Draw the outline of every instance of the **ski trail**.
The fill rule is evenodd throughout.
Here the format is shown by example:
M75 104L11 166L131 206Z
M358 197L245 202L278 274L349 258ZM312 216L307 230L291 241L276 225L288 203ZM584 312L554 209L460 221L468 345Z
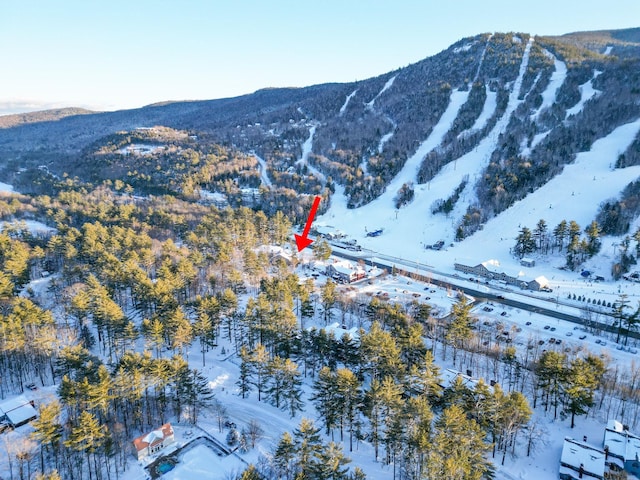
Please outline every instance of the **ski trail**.
M323 184L326 183L326 176L315 167L308 162L308 158L311 152L313 139L317 126L313 124L309 131L309 137L305 141L302 146L302 151L301 158L294 163L297 165L305 165L310 173L311 173L320 179Z
M268 176L267 169L267 165L264 159L263 159L253 152L252 154L257 160L259 164L259 168L262 182L265 186L270 187L272 186L272 182Z
M594 88L593 85L593 80L603 72L596 70L594 70L593 76L590 80L579 86L581 97L579 101L572 107L566 111L565 120L571 116L577 114L581 112L586 102L593 98L601 93L601 91Z
M469 91L454 91L451 95L449 105L425 141L420 145L416 151L405 163L402 169L387 186L384 193L368 204L350 211L357 211L359 215L371 215L375 216L375 212L381 209L386 209L391 211L395 208L393 199L397 193L397 191L404 183L415 182L420 166L425 155L439 145L455 119L460 108L467 99ZM332 207L339 205L334 211L346 209L346 199L341 198L344 193L344 188L337 189L332 197ZM332 215L328 211L326 215Z
M387 81L379 93L369 102L365 105L367 109L373 109L374 104L376 99L378 98L387 90L392 86L397 76L393 76Z
M343 116L344 112L345 112L348 105L350 101L357 92L358 90L356 89L346 97L346 99L344 103L341 107L339 111L339 116Z
M640 166L633 166L621 169L611 169L619 155L626 150L640 131L640 119L615 128L610 134L595 141L589 151L578 153L574 162L565 166L563 171L544 185L517 202L497 216L489 220L483 229L472 234L474 244L484 245L490 250L482 253L487 258L493 258L500 252L508 251L514 242L512 237L502 239L496 238L495 231L512 232L516 235L523 218L534 219L544 218L548 225L552 228L562 220L574 220L580 225L584 227L594 219L601 203L612 197L617 197L631 179L640 177ZM472 243L466 238L458 247L463 251Z
M386 118L392 125L391 131L381 137L381 138L378 145L378 153L381 154L383 150L385 145L392 137L397 127L397 124L391 118L387 116Z
M487 84L485 85L486 97L481 113L470 128L460 133L458 137L463 137L483 128L493 115L497 107L497 92L492 92Z
M466 101L470 92L468 91L453 91L448 106L426 140L420 145L416 151L405 163L400 171L389 184L383 194L377 199L373 203L377 201L384 203L392 204L395 196L398 190L403 184L411 182L416 182L418 172L425 156L442 142L444 136L451 127L461 107Z
M555 69L550 78L548 85L542 93L542 103L535 113L530 116L532 121L536 121L541 112L550 107L555 103L558 91L566 79L567 73L567 67L565 63L561 61L546 49L543 49L543 53L549 58L553 59Z
M477 81L485 56L487 49L488 46L490 41L493 36L493 33L488 37L481 55L480 59L479 64L474 77L473 82L474 83Z
M331 199L331 208L319 220L357 237L363 247L369 247L381 252L397 251L397 247L411 237L417 243L428 238L431 244L441 238L449 242L453 241L455 222L466 210L467 205L476 198L473 194L475 181L481 175L498 143L500 134L504 132L512 114L521 102L518 98L524 74L528 66L529 54L533 40L531 37L525 49L517 78L510 93L506 110L486 137L481 140L476 149L448 164L429 182L414 187L415 200L398 210L392 200L403 183L415 180L417 171L426 153L440 144L442 138L456 117L457 112L468 92L453 92L449 106L430 135L407 162L382 195L368 204L356 209L348 209L343 187L337 184L335 192ZM456 216L433 215L430 210L434 201L448 198L467 174L470 178L460 200ZM384 234L376 239L365 238L365 229L384 228Z
M497 148L500 136L506 129L513 113L523 100L518 99L524 76L528 66L531 47L533 43L533 37L530 37L523 55L518 76L509 95L507 107L504 113L494 126L487 136L483 138L475 149L443 167L430 183L433 191L439 193L435 198L446 199L451 193L463 180L466 175L470 179L462 192L452 214L455 219L463 216L468 206L476 200L475 185L486 167L493 151Z

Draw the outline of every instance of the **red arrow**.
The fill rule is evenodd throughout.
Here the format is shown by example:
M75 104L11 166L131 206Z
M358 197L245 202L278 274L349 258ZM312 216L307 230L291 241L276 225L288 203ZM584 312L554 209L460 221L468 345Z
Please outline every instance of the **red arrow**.
M305 225L302 235L294 234L295 238L297 247L299 252L313 243L313 240L308 238L308 235L314 218L321 200L321 196L316 196L315 198Z

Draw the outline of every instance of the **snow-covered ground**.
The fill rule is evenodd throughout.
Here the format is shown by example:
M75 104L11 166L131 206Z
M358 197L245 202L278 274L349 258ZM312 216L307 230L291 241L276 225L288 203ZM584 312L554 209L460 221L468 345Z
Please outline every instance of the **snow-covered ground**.
M377 99L387 90L392 86L397 76L393 76L388 80L380 91L371 101L366 104L366 108L371 109L374 107L374 104Z
M555 102L558 91L566 79L567 71L567 67L565 63L561 61L550 52L545 49L543 51L545 55L553 60L554 64L554 70L547 86L541 95L542 97L542 102L540 106L537 110L530 118L534 121L537 119L541 112L552 106Z
M497 92L491 91L488 85L485 86L486 94L486 98L481 113L475 121L471 128L461 133L460 135L463 136L469 133L482 129L486 125L488 121L494 113L497 105Z
M14 190L13 186L2 182L0 182L0 192L4 192L9 193L14 192Z
M264 159L263 159L254 153L254 156L257 160L259 164L259 168L262 182L265 186L270 187L272 186L272 182L268 176L267 169L267 165Z
M346 99L344 103L341 107L339 111L339 116L342 116L346 110L347 107L350 101L357 92L357 89L356 89L346 97Z
M533 228L539 219L544 219L551 229L562 220L574 220L584 228L595 218L599 204L608 198L616 197L632 178L637 178L640 174L640 165L621 169L612 169L619 154L625 151L640 130L640 119L617 128L611 134L594 142L590 151L579 153L573 163L566 166L562 172L546 184L488 222L481 231L461 242L453 250L459 252L456 256L458 260L481 261L473 245L482 245L482 260L489 258L500 258L505 268L520 268L516 259L505 254L514 243L514 239L521 227L527 226Z
M453 91L449 106L429 136L418 148L415 154L409 158L400 172L389 185L384 194L365 206L355 209L348 209L343 187L337 185L335 194L331 197L331 209L317 220L317 224L330 224L358 239L364 236L366 231L384 227L384 234L376 238L362 240L362 244L371 250L392 254L400 250L404 256L421 262L425 255L424 243L434 243L442 237L449 243L453 240L453 222L462 215L471 201L476 178L483 170L498 142L500 134L506 129L510 116L520 103L517 97L527 66L532 40L525 49L518 77L514 84L505 113L490 132L473 151L448 164L428 183L415 186L415 200L397 211L393 200L399 188L405 183L415 181L417 171L425 155L439 144L451 125L461 105L466 99L468 92ZM432 215L430 209L435 200L448 198L466 176L470 180L452 218L440 214ZM417 239L410 243L406 239Z
M586 102L593 98L601 92L593 87L593 80L603 72L595 70L593 76L590 80L583 84L579 86L581 97L579 101L572 107L566 111L566 118L570 117L571 115L575 115L581 112Z

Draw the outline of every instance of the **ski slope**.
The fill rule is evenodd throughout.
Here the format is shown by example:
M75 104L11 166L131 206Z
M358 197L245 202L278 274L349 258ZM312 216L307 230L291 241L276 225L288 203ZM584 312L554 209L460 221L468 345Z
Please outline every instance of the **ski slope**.
M317 127L318 126L314 125L310 127L309 136L302 146L302 153L300 158L294 163L297 165L305 165L310 172L324 183L326 183L326 176L316 168L308 162L308 158L311 152L313 139Z
M433 243L442 237L452 242L456 216L431 215L431 206L437 199L446 199L469 173L470 181L464 193L468 202L473 200L473 180L485 168L491 154L496 147L500 135L506 128L512 113L521 102L518 97L524 74L527 68L532 41L530 38L524 53L518 76L513 86L505 112L488 135L481 141L476 149L443 167L429 183L416 186L414 201L397 211L393 200L399 188L405 183L415 181L417 171L424 156L439 144L453 122L459 109L466 99L468 92L452 92L450 104L429 136L421 145L386 189L385 193L370 203L356 209L348 209L343 187L338 185L332 198L330 210L318 219L317 224L331 225L359 239L369 231L384 227L384 234L376 238L364 238L360 243L377 251L388 253L398 252L398 246L402 244L402 254L409 258L419 259L424 253L423 242ZM467 208L468 203L460 201L458 215Z
M586 102L598 95L601 92L593 87L593 80L603 72L595 70L593 76L590 80L583 84L579 86L579 90L581 94L580 100L572 107L566 111L565 119L569 118L570 116L575 115L581 112Z
M387 90L392 86L397 76L393 76L388 80L380 91L371 101L366 104L366 108L369 109L373 109L375 101Z
M267 169L267 165L264 159L263 159L254 153L253 155L257 160L259 164L259 169L262 182L265 186L270 187L272 186L272 182L268 176Z
M527 226L532 229L539 219L545 219L550 230L563 220L575 220L583 229L595 218L599 204L606 199L617 196L631 180L640 176L640 166L610 170L619 154L626 150L640 130L640 119L621 126L605 137L594 142L590 151L579 153L572 164L565 166L563 172L529 195L486 223L483 229L456 245L455 249L459 251L462 257L467 257L476 261L483 261L488 258L504 257L514 243L514 239L521 227ZM482 253L474 252L473 245L482 245ZM515 267L520 268L516 259L511 259ZM470 252L472 255L465 255L461 252Z
M465 131L461 132L460 136L464 136L481 129L486 125L489 120L493 115L496 109L497 105L497 92L492 92L487 84L485 87L486 92L486 96L482 111L472 126L472 127Z
M567 67L565 63L561 61L550 52L544 48L543 52L547 57L553 60L555 69L550 78L548 85L542 93L542 102L540 106L534 114L532 114L531 118L534 122L544 110L550 107L555 103L558 91L566 79L567 73Z
M339 111L339 116L343 116L344 112L345 112L348 105L350 101L357 92L357 89L356 89L346 97L346 99L344 103L341 107Z

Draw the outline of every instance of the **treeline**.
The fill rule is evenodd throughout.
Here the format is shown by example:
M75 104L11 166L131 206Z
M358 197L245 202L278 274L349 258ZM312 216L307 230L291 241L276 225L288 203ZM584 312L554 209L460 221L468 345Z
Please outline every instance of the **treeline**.
M564 219L550 231L545 220L540 219L533 230L523 226L516 238L516 243L512 250L514 254L521 258L530 253L537 252L544 254L553 253L557 248L558 252L566 251L566 265L573 271L588 258L593 256L599 251L601 244L600 237L602 230L595 220L583 230L586 236L582 237L582 230L579 224L572 220L568 223Z

